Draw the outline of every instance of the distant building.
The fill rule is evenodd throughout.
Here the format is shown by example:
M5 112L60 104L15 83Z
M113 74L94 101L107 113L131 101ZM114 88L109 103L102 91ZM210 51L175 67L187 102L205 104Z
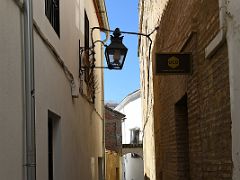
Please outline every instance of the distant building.
M122 175L121 177L122 169L121 160L121 156L117 153L116 152L107 150L106 153L106 180L122 180Z
M144 149L144 170L147 178L154 180L185 179L204 180L208 179L215 180L223 179L240 180L240 132L240 110L240 63L239 59L240 43L239 39L240 35L240 0L227 1L223 0L191 0L187 1L171 0L146 1L142 0L139 3L139 32L147 34L159 27L151 36L153 43L149 58L149 49L150 43L146 37L139 37L139 50L141 81L141 89L144 129ZM156 53L190 53L192 57L192 73L187 75L162 75L156 74L157 64L162 59L156 58Z
M141 103L140 90L137 90L124 98L121 103L119 103L117 107L114 109L126 115L126 117L122 124L122 141L123 147L122 151L123 157L122 156L123 170L123 180L143 180L144 178L143 166L142 143L142 122Z
M118 104L119 103L113 102L106 102L105 105L106 106L112 109L114 109Z
M121 155L122 149L122 122L124 119L125 115L121 113L106 106L105 107L105 144L106 150L114 151L120 155Z
M105 106L105 138L106 158L106 180L121 180L122 164L121 165L122 147L122 130L121 125L122 127L122 121L124 120L125 116L125 115L117 111L112 109L107 106Z

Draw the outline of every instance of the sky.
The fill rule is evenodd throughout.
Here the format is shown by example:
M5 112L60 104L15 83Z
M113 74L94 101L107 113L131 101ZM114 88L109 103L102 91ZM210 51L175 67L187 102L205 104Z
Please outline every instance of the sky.
M139 62L137 54L138 48L138 36L134 35L122 34L124 36L123 41L124 45L128 48L128 51L123 68L122 70L110 70L106 69L104 72L104 85L105 89L104 90L105 102L115 102L120 103L127 95L140 88ZM138 32L138 0L123 0L119 1L113 0L105 0L110 27L111 31L118 27L123 31Z

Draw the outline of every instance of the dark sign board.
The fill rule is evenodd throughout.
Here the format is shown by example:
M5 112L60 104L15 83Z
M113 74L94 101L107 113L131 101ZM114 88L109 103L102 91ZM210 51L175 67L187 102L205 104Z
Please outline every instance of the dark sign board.
M156 71L154 72L158 75L159 74L191 74L192 72L192 60L191 53L158 53L156 54L155 69Z

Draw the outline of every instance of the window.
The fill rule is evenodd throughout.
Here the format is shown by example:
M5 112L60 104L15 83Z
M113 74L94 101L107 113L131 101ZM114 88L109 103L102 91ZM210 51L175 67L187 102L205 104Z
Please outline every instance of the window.
M59 161L60 159L60 153L59 151L61 146L60 145L60 140L59 125L59 121L60 117L50 111L48 113L48 180L54 180L58 179L59 174L58 167L60 163Z
M48 124L48 166L49 176L49 180L53 180L53 124L51 119L49 119Z
M98 157L98 178L99 180L103 180L103 173L104 169L103 168L103 158L102 157Z
M90 101L94 104L95 102L95 91L97 87L97 82L95 78L94 79L95 73L93 68L90 68L91 67L95 66L95 59L89 57L92 56L93 58L93 52L92 54L89 50L90 46L90 33L89 19L88 19L86 11L85 10L84 21L84 45L86 52L86 56L84 66L90 67L89 68L85 68L84 73L84 80L86 84L87 95Z
M181 178L184 179L189 179L189 145L188 126L188 114L187 99L187 95L185 94L175 105L175 113L176 133L176 141L177 155L176 159L178 168L178 173L180 173Z
M60 37L60 25L59 18L60 20L59 15L59 0L45 0L45 14L47 17L53 28L59 37Z
M84 44L85 42L85 48L88 49L89 49L89 19L88 19L86 11L85 12L85 19L84 24L85 22L84 26L85 30L84 29L85 32L84 33L85 39L83 40L85 40Z
M139 140L140 129L138 128L133 128L135 129L131 129L130 132L130 143L133 144L139 144L140 143Z

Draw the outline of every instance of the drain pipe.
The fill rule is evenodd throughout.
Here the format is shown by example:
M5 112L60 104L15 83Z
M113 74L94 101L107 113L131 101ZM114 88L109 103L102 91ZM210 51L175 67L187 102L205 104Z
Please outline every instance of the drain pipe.
M218 34L216 36L209 44L205 49L205 58L207 59L212 57L220 46L225 42L226 38L227 25L226 22L226 14L227 10L226 0L219 0L219 16L220 30Z
M25 91L25 151L24 158L25 162L24 167L25 178L28 180L36 180L36 154L35 133L35 99L34 95L35 91L34 86L34 59L33 36L33 15L32 0L24 0L24 63Z

